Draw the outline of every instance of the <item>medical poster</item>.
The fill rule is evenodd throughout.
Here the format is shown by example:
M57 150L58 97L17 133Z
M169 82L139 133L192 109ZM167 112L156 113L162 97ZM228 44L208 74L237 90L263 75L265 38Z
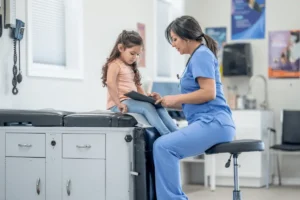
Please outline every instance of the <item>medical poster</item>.
M232 40L251 39L265 39L265 0L232 0L231 21L231 36Z
M144 45L143 50L139 58L138 65L140 67L146 67L146 57L145 59L146 55L146 35L145 24L141 23L137 23L137 28L138 32L142 38L143 40Z
M223 70L222 61L223 52L223 48L226 43L227 34L226 27L208 27L210 28L206 28L205 33L206 31L206 34L213 38L218 44L218 53L217 55L220 67L220 74L222 75Z
M292 30L288 31L274 31L269 33L269 71L268 69L269 78L300 78L300 30Z

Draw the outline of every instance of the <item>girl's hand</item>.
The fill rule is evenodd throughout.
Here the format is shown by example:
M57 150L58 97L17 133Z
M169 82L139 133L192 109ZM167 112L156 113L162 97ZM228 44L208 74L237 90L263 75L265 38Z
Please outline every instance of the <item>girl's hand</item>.
M124 114L125 113L127 113L128 109L126 104L121 103L118 105L118 110L119 108L120 112Z

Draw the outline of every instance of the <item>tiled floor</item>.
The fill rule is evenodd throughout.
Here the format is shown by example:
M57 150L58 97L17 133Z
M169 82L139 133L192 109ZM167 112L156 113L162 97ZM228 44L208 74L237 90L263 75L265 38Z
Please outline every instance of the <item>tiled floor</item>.
M242 200L300 200L300 186L284 186L280 187L276 186L271 186L270 189L262 188L241 188ZM229 187L217 187L214 192L210 191L209 188L205 188L198 186L189 185L184 187L184 191L188 196L190 200L232 200L232 192L233 188Z

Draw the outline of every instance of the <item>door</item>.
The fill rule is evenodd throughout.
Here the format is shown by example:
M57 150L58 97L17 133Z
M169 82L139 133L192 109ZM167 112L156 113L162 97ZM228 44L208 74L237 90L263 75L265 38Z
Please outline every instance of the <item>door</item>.
M63 159L63 184L62 182L63 190L63 200L81 200L85 199L92 200L105 200L105 160L97 159Z
M18 200L22 199L35 200L45 200L45 158L19 158L7 157L6 160L6 200Z

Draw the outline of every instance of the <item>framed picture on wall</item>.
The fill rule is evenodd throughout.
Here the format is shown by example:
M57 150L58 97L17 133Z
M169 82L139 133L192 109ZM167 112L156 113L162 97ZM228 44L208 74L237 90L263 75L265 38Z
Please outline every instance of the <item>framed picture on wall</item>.
M300 78L300 30L291 30L287 31L275 31L269 32L269 68L268 70L269 78Z
M231 15L231 40L256 39L265 39L265 32L266 16L265 12L266 6L266 0L232 0Z
M139 59L138 66L141 67L146 67L146 35L145 24L141 23L137 23L137 30L140 35L142 38L144 43L144 47Z
M217 55L219 63L220 69L220 73L222 76L222 71L223 67L222 64L223 48L226 43L227 39L227 31L226 27L209 27L205 29L205 33L211 37L217 42L218 46L218 53Z

